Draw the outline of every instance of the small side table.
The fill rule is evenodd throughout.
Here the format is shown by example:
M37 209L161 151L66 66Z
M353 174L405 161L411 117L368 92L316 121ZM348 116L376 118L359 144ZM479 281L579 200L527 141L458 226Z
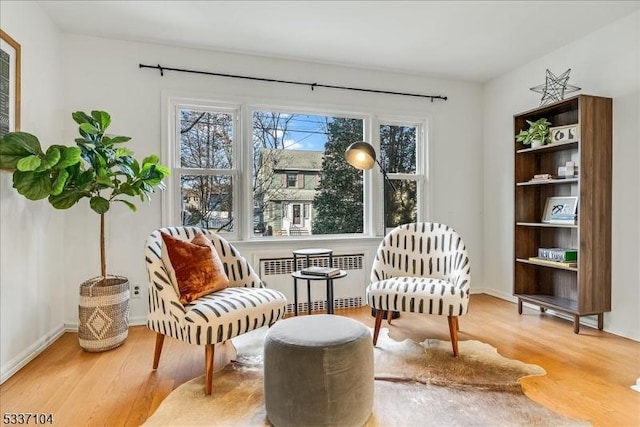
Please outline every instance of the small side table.
M332 276L306 275L299 271L291 273L294 280L294 315L297 316L298 312L297 306L298 302L297 293L297 280L307 280L308 314L311 315L311 300L310 283L313 281L326 281L327 309L327 314L334 314L333 299L333 280L345 277L348 273L344 270L340 270L339 274Z
M307 280L308 314L311 314L311 288L310 290L311 281L325 280L327 288L327 311L333 312L333 279L345 277L347 272L341 271L339 275L331 277L304 275L299 270L309 267L313 258L324 257L328 257L329 261L329 267L333 267L333 250L322 248L310 248L308 249L293 250L293 269L292 276L294 280L294 315L298 316L298 307L297 303L298 299L297 291L298 279ZM298 264L300 260L305 260L300 267Z

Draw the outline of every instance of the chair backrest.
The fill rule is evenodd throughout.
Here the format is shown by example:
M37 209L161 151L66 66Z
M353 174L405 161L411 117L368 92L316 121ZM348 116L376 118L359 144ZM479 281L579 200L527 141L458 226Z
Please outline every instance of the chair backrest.
M466 247L460 235L452 228L443 224L422 222L401 225L390 231L379 245L371 272L371 281L375 282L392 277L430 277L447 280L463 289L468 288L470 280L469 260Z
M149 294L153 297L160 297L168 304L177 304L181 307L178 297L172 287L161 257L162 244L161 231L175 237L190 241L197 233L201 233L210 239L220 258L230 282L230 287L264 287L263 283L252 267L229 242L219 235L208 230L195 227L167 227L153 231L146 240L145 258L149 280ZM150 310L153 311L158 306L150 301ZM155 294L161 290L161 294Z

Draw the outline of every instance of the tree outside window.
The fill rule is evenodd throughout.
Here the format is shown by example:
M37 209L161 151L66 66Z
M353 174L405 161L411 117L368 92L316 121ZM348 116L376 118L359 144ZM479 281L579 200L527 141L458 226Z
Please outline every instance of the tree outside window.
M195 226L222 231L233 231L233 178L229 172L233 169L234 162L233 141L234 118L233 113L209 111L202 111L195 109L179 109L179 126L180 144L179 148L180 160L179 174L182 205L181 210L182 224Z
M418 220L418 179L422 177L417 175L417 148L416 144L418 128L415 126L383 124L380 127L380 141L381 163L387 172L395 190L385 180L384 189L384 220L385 228L392 228L402 224L414 222Z

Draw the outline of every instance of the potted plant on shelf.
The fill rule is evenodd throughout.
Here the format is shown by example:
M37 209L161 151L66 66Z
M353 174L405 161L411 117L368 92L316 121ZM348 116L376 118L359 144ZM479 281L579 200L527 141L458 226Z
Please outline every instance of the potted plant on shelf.
M100 276L88 280L80 285L79 328L79 339L81 347L92 352L108 350L119 346L126 340L128 333L129 296L129 283L126 277L107 275L105 249L105 214L115 202L123 203L135 212L137 207L126 198L139 197L141 201L148 200L156 188L164 189L163 178L169 175L169 169L159 163L158 156L152 155L139 162L132 157L134 153L123 145L131 139L126 136L108 136L104 133L111 123L110 115L103 111L93 111L89 114L79 111L72 114L72 118L79 126L80 138L75 138L76 146L51 145L44 152L37 137L26 132L11 132L0 138L0 169L13 171L13 186L21 195L31 200L47 199L54 208L67 210L83 198L88 198L90 208L100 216Z
M516 142L520 142L525 145L531 144L531 148L535 148L547 144L550 140L549 126L552 124L545 118L540 118L534 122L527 120L526 121L530 127L525 130L521 130L516 136Z

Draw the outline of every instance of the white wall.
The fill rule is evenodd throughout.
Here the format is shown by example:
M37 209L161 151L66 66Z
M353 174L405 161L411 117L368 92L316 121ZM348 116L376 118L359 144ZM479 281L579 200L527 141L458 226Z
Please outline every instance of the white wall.
M492 255L485 258L485 282L493 294L511 299L513 271L513 114L536 107L540 102L540 95L527 89L544 81L546 68L558 75L571 67L570 83L583 89L578 93L613 97L613 202L612 225L612 311L605 314L605 330L640 341L640 252L639 248L640 234L640 175L638 166L640 158L640 11L631 15L490 82L485 86L484 107L484 202L486 214L484 218L484 252Z
M479 84L440 80L350 68L221 53L72 35L64 35L64 65L65 111L104 109L112 114L112 133L132 136L131 148L140 156L163 152L162 127L166 125L161 113L161 101L164 92L194 96L219 98L232 97L239 100L272 99L287 105L325 106L334 105L345 110L358 112L375 110L381 112L403 111L428 117L431 124L430 135L432 161L432 220L450 224L464 236L472 258L474 286L482 288L483 267L482 178L482 88ZM111 273L125 275L135 284L144 284L145 298L133 300L131 316L134 323L145 319L147 307L143 246L148 233L162 225L160 196L134 214L121 206L109 214L108 269ZM67 323L75 323L77 285L99 271L98 254L98 216L89 211L85 200L82 207L76 207L65 217L66 279ZM281 79L311 81L337 85L445 95L450 98L446 102L324 89L311 90L306 87L167 72L162 78L156 70L139 69L139 63ZM293 248L316 246L314 241L287 243L238 243L238 248L250 260L257 254L275 250L290 253ZM77 129L70 118L65 123L65 140L71 141ZM380 239L365 240L354 245L374 250ZM347 248L355 243L323 241L323 246Z
M40 350L59 335L64 329L64 320L67 314L64 308L64 291L66 287L64 271L64 248L63 215L44 202L31 202L18 195L12 187L11 173L2 171L0 175L0 324L2 328L0 335L1 382L27 362ZM3 30L21 44L22 62L22 109L22 129L38 135L44 147L59 142L61 134L60 122L62 109L61 68L59 33L39 7L31 2L4 2L0 3L0 24Z

